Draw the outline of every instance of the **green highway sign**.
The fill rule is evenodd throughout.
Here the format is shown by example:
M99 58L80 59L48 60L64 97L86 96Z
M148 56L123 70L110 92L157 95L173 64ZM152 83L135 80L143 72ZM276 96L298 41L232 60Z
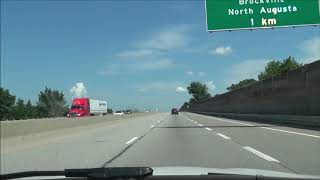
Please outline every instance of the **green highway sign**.
M295 26L318 25L320 24L320 0L205 0L206 12L207 31L222 31L227 30L250 29L261 28L282 27Z

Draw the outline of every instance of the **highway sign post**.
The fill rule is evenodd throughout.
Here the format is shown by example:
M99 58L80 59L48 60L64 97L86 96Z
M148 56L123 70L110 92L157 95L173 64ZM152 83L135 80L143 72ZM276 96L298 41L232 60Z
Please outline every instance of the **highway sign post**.
M214 31L235 30L244 29L269 28L276 27L302 26L313 25L320 25L320 0L205 0L207 31Z

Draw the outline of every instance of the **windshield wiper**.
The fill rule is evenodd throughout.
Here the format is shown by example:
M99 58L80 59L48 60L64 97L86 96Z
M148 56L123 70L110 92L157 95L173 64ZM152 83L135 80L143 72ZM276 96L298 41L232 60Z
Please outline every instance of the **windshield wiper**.
M30 171L7 174L0 175L0 179L12 179L29 177L44 176L55 176L76 177L84 177L97 179L101 178L105 179L112 178L131 178L142 177L152 175L153 171L152 168L148 167L113 167L109 168L101 168L79 169L66 169L63 171Z

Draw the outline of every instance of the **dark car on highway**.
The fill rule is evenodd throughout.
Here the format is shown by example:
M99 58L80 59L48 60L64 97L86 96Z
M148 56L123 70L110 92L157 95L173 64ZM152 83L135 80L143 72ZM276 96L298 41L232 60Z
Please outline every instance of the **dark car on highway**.
M171 114L178 114L178 109L177 108L173 108L171 111Z
M127 110L126 109L125 114L131 114L132 113L131 110Z

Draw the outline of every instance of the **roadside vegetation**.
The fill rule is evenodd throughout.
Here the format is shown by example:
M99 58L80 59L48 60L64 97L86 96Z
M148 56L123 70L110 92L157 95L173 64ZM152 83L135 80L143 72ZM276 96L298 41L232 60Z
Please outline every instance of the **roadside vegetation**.
M20 98L16 99L16 96L10 94L9 90L4 88L0 87L0 120L17 120L30 119L41 118L58 117L65 116L68 111L68 107L66 104L64 93L57 90L53 90L47 87L42 92L41 90L38 96L38 100L36 104L32 104L30 100L26 102Z
M229 87L225 88L229 91L231 91L244 87L249 86L259 81L274 77L287 72L303 66L303 64L298 63L295 59L294 57L289 57L281 61L275 60L273 60L267 63L263 72L262 72L258 75L257 79L252 78L246 79L240 81L236 84L231 84ZM190 104L194 103L211 98L211 96L206 85L206 84L196 81L192 82L191 82L187 88L188 92L191 96L191 97L188 102L183 103L183 107L187 106Z
M248 79L241 80L240 82L236 84L232 84L232 85L226 88L226 89L230 91L244 87L265 79L271 78L287 72L289 71L303 66L304 65L299 63L293 58L295 57L289 57L281 61L273 60L267 63L266 67L265 65L265 70L258 75L257 80L252 78Z
M38 101L33 105L29 99L26 103L23 99L18 98L10 93L8 89L4 89L3 87L0 87L0 120L18 120L29 119L42 118L59 117L66 116L69 108L66 104L66 100L64 95L62 91L56 90L51 89L46 87L44 90L39 92L38 97ZM303 64L298 63L293 57L289 57L281 61L273 60L267 63L265 70L258 75L257 79L252 78L241 80L238 84L233 84L226 88L229 92L243 87L249 86L256 82L276 76L285 73L289 71L303 66ZM206 84L196 81L191 82L187 88L188 92L191 96L188 102L184 102L184 106L204 100L208 99L212 97L208 90L208 88ZM139 112L139 110L133 106L130 106L129 109L133 112ZM114 111L112 109L108 109L108 113L112 113Z

